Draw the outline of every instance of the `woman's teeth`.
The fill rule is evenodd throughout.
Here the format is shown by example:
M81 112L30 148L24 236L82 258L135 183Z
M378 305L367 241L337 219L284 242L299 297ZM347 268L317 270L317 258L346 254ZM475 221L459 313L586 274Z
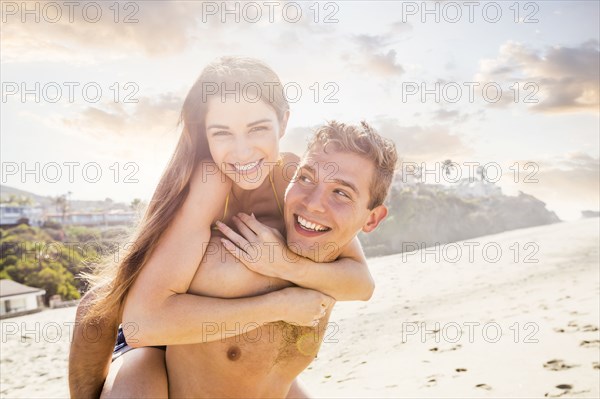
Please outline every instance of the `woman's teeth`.
M308 230L317 231L325 231L329 230L329 228L309 221L305 219L300 216L298 216L298 223L304 228Z
M243 172L248 171L256 167L260 162L260 160L258 161L252 162L244 165L236 164L234 164L235 169L238 171Z

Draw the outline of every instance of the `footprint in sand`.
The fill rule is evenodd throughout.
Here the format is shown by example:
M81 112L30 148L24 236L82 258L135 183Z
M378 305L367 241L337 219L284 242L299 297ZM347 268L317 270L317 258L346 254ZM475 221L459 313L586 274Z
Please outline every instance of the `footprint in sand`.
M570 299L571 297L567 295L568 296L563 297L558 299L557 301L561 301L566 299Z
M588 348L596 348L600 347L600 340L583 340L582 342L581 340L580 346L581 346Z
M460 373L461 372L465 372L468 370L465 368L456 368L455 371Z
M573 385L569 384L560 384L555 386L558 390L562 390L559 392L549 393L545 393L544 397L560 397L567 396L571 397L590 392L588 391L590 390L576 391L572 391Z
M432 387L437 385L437 379L440 377L442 377L442 375L437 374L435 375L431 375L425 378L429 379L428 380L424 386L425 387Z
M560 359L554 359L547 362L543 365L543 367L552 371L559 371L572 368L574 367L578 367L578 365L571 365L564 363L564 361Z
M600 363L598 362L593 362L592 365L593 369L600 369Z
M589 324L583 326L579 326L575 321L571 321L566 328L562 328L558 327L554 328L554 331L557 332L562 333L567 332L571 333L576 332L595 332L599 330L597 326Z
M437 347L433 347L429 349L429 351L436 352L443 352L454 351L459 349L463 346L461 344L457 344L447 349L441 349Z
M492 388L492 387L484 383L480 384L478 384L474 387L487 390L491 390Z
M557 385L556 388L561 389L568 390L572 389L572 385L566 384L559 384L561 385Z
M597 326L591 325L586 325L581 328L581 331L586 332L594 332L599 330Z

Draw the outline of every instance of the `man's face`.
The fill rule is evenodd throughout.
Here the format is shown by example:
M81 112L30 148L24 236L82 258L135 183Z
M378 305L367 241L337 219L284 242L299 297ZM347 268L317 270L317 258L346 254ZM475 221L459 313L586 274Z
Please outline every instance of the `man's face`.
M341 152L328 148L328 154L320 148L315 148L302 161L286 192L284 214L288 247L300 255L320 262L335 260L350 241L362 230L367 232L373 230L386 214L378 207L373 210L367 208L370 197L369 186L374 173L374 166L372 162L354 153Z

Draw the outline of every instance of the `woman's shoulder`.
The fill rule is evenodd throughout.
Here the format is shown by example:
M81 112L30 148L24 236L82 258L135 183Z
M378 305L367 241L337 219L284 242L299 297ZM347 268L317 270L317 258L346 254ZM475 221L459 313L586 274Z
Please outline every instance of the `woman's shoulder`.
M192 175L191 182L192 189L201 187L203 190L211 190L211 193L216 194L220 192L227 193L231 190L232 182L220 169L214 161L210 159L206 159L199 161L194 170Z

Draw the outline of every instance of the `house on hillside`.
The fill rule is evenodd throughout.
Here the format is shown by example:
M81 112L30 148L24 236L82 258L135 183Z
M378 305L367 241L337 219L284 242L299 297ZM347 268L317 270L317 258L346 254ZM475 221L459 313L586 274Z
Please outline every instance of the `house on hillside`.
M41 226L43 219L43 211L40 206L18 205L0 204L0 227L16 226L21 221L27 219L29 225L34 226Z
M502 191L501 188L493 183L482 180L472 180L467 178L463 178L458 183L448 186L447 190L453 192L458 196L464 198L472 198L493 197L502 195Z
M46 215L47 220L65 225L99 226L130 225L134 223L138 214L134 211L112 210L113 211L95 212L69 212L64 215L56 213L51 213Z
M27 286L8 279L0 279L0 318L12 317L37 312L43 310L43 296L47 292L42 289Z

